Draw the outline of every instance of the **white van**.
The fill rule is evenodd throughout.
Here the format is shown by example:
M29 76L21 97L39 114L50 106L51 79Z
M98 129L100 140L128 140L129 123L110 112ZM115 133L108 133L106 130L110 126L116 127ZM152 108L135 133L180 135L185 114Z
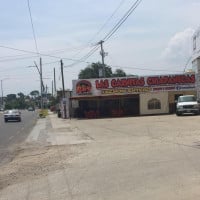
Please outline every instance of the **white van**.
M182 95L184 96L179 96L177 101L176 108L176 115L179 116L185 114L190 113L197 114L195 115L199 114L200 108L199 100L198 102L197 99L194 95Z

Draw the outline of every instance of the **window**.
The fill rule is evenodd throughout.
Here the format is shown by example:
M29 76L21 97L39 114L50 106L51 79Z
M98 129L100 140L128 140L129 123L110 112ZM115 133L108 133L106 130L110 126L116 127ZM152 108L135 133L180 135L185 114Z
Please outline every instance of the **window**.
M157 109L161 109L161 104L160 100L154 98L154 99L149 100L148 103L148 109L150 110Z

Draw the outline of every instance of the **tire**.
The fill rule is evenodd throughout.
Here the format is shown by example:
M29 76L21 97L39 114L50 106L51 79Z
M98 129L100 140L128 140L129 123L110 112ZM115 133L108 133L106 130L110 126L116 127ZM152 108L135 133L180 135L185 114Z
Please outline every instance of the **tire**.
M5 124L7 122L9 121L6 119L4 119Z
M182 114L180 112L176 112L176 114L177 116L181 116Z

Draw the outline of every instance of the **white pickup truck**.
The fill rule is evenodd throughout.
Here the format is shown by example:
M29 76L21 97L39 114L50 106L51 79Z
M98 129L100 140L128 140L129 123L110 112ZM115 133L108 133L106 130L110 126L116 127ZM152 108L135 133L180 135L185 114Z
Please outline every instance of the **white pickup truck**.
M193 95L182 95L184 96L179 96L177 101L176 108L176 115L179 116L184 114L191 113L198 115L200 111L200 105L198 100L197 102L197 98Z

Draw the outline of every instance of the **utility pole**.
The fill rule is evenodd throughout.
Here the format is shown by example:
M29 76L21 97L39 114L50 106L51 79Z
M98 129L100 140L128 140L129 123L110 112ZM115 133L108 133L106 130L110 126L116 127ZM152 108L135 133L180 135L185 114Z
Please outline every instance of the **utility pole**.
M54 89L55 95L57 95L56 88L56 80L55 67L54 70Z
M41 109L43 109L43 87L42 74L42 59L40 56L40 70L38 71L40 71L39 75L40 73L40 77L41 91Z
M1 107L3 108L4 107L3 104L3 80L1 80L1 98L2 96L1 101Z
M54 81L52 79L52 98L54 95Z
M103 47L103 42L105 41L101 40L99 43L101 47L101 49L100 54L102 58L103 72L103 77L105 77L105 65L104 61L105 53Z
M60 60L61 66L61 70L62 82L62 86L63 92L61 93L63 93L62 97L63 95L63 99L64 113L64 119L68 118L66 116L66 98L65 93L64 80L63 67L63 62L64 61Z

